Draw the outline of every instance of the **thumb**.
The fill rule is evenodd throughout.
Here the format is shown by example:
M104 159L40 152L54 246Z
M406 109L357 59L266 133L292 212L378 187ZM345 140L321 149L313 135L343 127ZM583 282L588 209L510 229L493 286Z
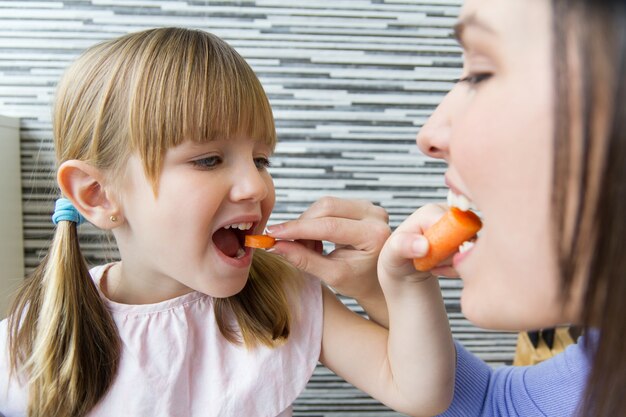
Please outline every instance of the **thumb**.
M429 248L429 241L422 235L409 232L397 231L393 233L386 243L381 253L380 257L383 264L389 267L394 268L402 267L414 258L424 257L428 252Z
M280 255L288 262L298 269L321 278L325 276L324 271L328 271L330 261L325 258L318 249L314 247L312 248L301 244L294 241L277 241L271 251L273 253Z

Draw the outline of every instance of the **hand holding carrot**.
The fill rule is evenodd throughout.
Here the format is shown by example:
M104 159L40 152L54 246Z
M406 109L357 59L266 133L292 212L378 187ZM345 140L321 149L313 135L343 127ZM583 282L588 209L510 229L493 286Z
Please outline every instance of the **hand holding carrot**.
M386 307L376 272L378 255L390 232L387 213L384 209L364 200L350 200L331 197L325 197L313 203L298 219L281 224L268 226L268 234L277 239L272 251L282 256L296 267L317 276L338 292L346 296L355 298L374 320L382 324L386 323ZM322 240L334 244L334 249L326 254L322 254Z
M451 207L444 215L441 219L425 231L424 235L429 243L429 250L425 257L415 258L413 262L415 267L419 271L429 271L442 261L454 254L462 243L475 236L482 226L482 222L477 215L470 211L463 211L455 207Z
M378 263L378 270L379 278L410 282L423 281L433 276L430 270L422 271L416 270L413 261L417 258L421 258L429 254L430 244L424 234L433 224L437 222L448 209L445 205L428 204L415 211L397 227L385 244L381 252Z

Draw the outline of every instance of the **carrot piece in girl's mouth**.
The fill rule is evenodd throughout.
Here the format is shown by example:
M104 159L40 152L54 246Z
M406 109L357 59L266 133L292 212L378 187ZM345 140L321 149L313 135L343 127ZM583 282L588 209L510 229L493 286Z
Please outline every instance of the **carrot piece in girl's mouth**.
M480 218L474 213L470 211L463 211L455 207L451 207L439 220L423 233L429 243L429 251L426 256L419 258L414 258L413 263L415 268L420 271L426 271L430 270L457 251L459 246L464 242L475 236L482 226Z
M246 235L245 238L244 246L254 248L258 248L267 249L273 247L275 243L275 239L273 237L266 235Z

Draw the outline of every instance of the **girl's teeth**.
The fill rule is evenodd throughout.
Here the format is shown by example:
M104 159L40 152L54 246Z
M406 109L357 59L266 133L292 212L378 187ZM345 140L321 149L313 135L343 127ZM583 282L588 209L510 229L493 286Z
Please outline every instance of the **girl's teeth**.
M464 253L468 251L474 246L474 242L467 241L465 242L459 246L459 253Z
M448 190L447 199L447 203L449 207L455 207L463 211L467 211L471 209L477 210L472 202L465 196L456 194L450 190Z
M242 230L249 230L252 226L253 223L249 222L245 223L235 224L228 225L223 228L227 229L231 229L230 228Z
M243 248L239 248L235 256L236 259L241 259L246 253L244 249Z

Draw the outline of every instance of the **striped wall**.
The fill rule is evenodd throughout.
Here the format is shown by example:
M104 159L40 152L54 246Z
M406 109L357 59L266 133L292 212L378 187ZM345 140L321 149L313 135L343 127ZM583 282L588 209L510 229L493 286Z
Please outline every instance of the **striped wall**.
M424 203L442 201L446 192L443 180L445 164L422 155L415 146L414 136L461 72L461 52L451 36L451 26L459 12L460 0L263 0L221 1L69 0L65 1L0 1L0 115L21 117L21 150L26 268L32 268L45 251L53 229L48 218L54 201L53 160L51 149L50 105L57 79L70 61L89 45L133 31L160 26L186 26L210 31L224 38L246 58L258 74L273 104L280 143L271 169L277 188L277 204L271 223L294 218L319 197L326 195L369 199L389 210L392 227ZM296 405L295 414L301 416L398 416L320 367ZM454 335L493 366L511 362L516 335L480 331L469 324L459 312L459 281L441 280ZM92 228L81 226L82 244L91 262L98 263L115 256L115 249ZM358 312L359 308L349 300L343 300Z

